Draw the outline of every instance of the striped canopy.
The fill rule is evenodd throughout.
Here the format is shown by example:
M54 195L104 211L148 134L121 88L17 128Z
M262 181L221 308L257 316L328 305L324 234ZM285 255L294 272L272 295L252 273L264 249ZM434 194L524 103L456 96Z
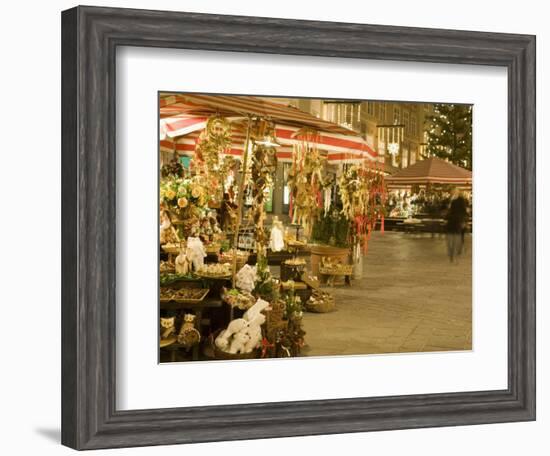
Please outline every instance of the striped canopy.
M460 186L471 186L472 182L472 172L458 166L436 157L431 157L424 160L418 161L413 165L403 169L392 175L385 178L388 188L404 188L413 185L442 184L448 184Z
M377 154L358 133L314 116L298 109L255 97L241 96L179 94L177 95L161 95L160 104L160 146L162 151L177 151L181 153L192 154L201 131L205 128L209 116L216 114L226 117L232 124L232 146L226 153L237 156L241 155L244 147L246 127L248 116L262 116L275 122L275 136L282 147L277 148L277 155L282 161L291 160L293 145L302 143L305 139L301 133L305 126L317 131L315 135L308 135L307 139L309 144L327 152L328 162L353 162L365 159L373 160Z

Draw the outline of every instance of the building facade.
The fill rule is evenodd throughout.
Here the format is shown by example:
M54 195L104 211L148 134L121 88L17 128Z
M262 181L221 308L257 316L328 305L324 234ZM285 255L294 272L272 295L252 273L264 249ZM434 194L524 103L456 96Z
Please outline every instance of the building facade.
M424 154L426 140L424 126L426 117L433 113L433 105L428 103L411 103L380 101L352 101L284 98L272 99L279 103L290 105L324 119L341 125L359 132L366 140L368 144L378 152L378 159L387 165L399 168L405 168L424 158Z

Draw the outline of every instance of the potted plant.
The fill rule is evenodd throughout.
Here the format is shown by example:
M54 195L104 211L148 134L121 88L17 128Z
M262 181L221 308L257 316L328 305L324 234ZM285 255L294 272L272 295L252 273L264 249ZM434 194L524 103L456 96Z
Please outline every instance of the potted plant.
M319 276L319 268L322 258L327 257L337 260L344 264L349 264L350 258L350 221L338 209L334 208L328 214L320 216L314 224L312 229L310 250L311 254L311 267L312 275Z

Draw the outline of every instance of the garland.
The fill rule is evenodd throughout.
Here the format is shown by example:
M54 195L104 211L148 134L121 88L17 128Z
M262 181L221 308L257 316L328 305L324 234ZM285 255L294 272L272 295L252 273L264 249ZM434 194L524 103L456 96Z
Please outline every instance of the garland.
M385 185L383 175L378 168L378 164L364 162L360 165L354 165L348 168L340 177L338 183L343 207L341 212L352 224L351 232L354 244L359 243L363 248L363 252L367 253L368 242L377 220L381 219L381 231L383 231L383 221L385 213Z
M200 135L195 148L195 156L198 162L203 164L207 174L215 173L219 170L220 164L220 157L231 145L231 127L229 122L224 118L216 115L209 118L207 122L206 127Z
M314 140L317 133L308 129L302 129L295 134L303 139L301 143L293 146L292 165L289 175L288 184L291 190L291 201L290 214L293 224L300 224L304 229L304 233L306 237L310 236L313 223L319 213L322 202L323 174L326 164L326 158L322 157L318 149L310 144Z

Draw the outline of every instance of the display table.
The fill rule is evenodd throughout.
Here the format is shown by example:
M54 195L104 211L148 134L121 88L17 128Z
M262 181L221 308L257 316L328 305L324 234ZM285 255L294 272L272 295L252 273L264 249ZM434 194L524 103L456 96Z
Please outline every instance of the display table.
M302 249L300 251L294 252L285 251L273 252L270 250L267 251L267 257L268 265L277 266L286 260L291 259L297 257L307 257L311 254L308 250ZM248 259L247 264L255 265L257 260L257 256L255 252L251 252Z
M319 274L324 278L325 277L327 278L326 282L329 287L334 287L334 283L336 279L342 277L346 285L351 286L351 282L352 270L344 271L338 271L326 269L321 267L319 270Z
M410 234L419 233L423 231L424 226L423 222L419 219L405 219L402 221L397 223L397 226L400 227L403 232Z
M195 326L201 335L201 341L203 337L201 329L203 322L203 311L210 308L220 308L223 304L221 300L222 299L206 297L204 300L198 303L182 303L174 301L160 302L160 310L167 310L175 311L180 310L187 310L192 311L195 315ZM175 362L176 353L183 345L175 343L161 349L171 351L171 361ZM193 346L192 359L197 361L199 357L199 349L200 343Z

